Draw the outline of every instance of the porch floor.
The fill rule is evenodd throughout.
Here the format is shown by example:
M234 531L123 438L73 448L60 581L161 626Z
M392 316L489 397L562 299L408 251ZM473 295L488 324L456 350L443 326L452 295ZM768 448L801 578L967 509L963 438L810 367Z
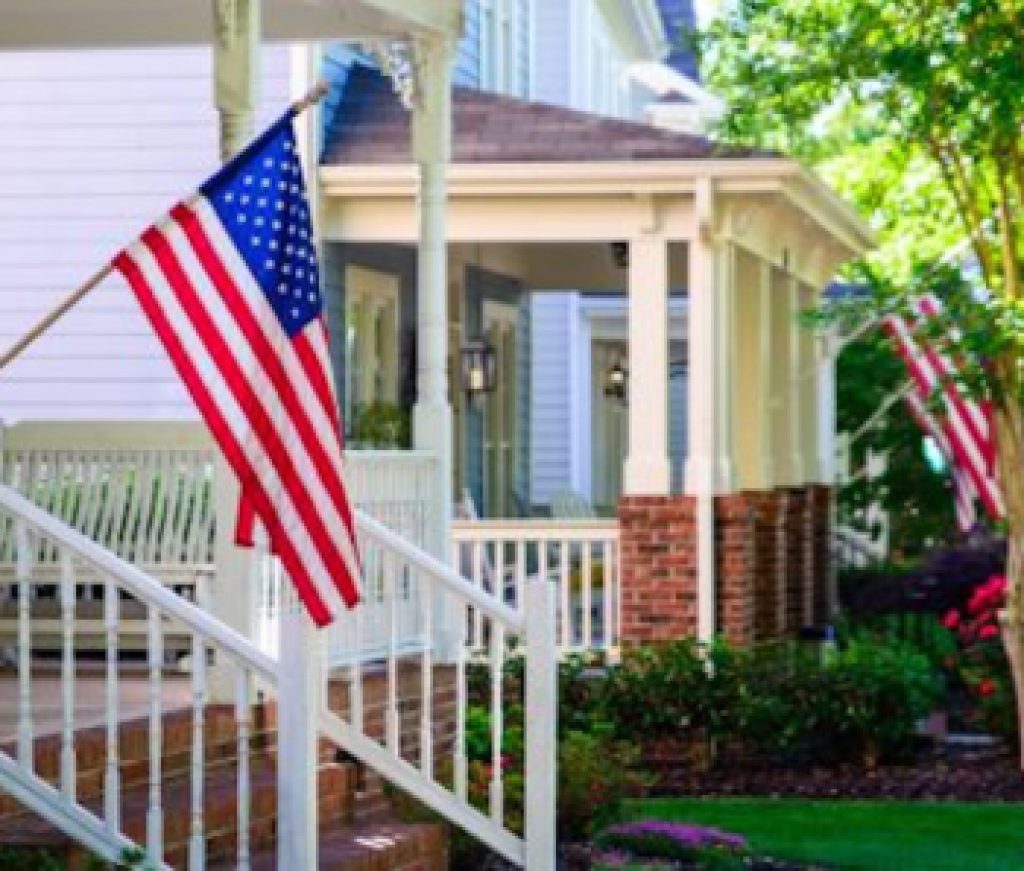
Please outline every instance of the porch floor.
M62 717L60 669L52 667L33 668L32 685L32 708L34 732L37 737L60 731ZM75 729L99 725L105 723L105 670L98 666L80 666L76 671L75 690ZM145 716L149 709L149 676L138 666L121 667L119 678L119 717L121 721ZM0 744L16 738L18 722L18 678L15 671L5 668L0 671ZM162 679L162 707L165 712L188 707L191 703L191 681L189 675L164 672Z

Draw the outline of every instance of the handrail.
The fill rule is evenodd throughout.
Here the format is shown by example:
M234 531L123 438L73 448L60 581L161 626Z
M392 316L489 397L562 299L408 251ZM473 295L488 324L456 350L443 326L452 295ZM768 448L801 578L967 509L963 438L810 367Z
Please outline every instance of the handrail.
M487 617L500 622L515 633L524 632L525 622L521 613L507 606L496 598L473 585L445 563L413 545L361 510L356 510L356 523L359 531L400 556L412 566L426 572L452 592L459 596Z
M59 543L101 572L112 576L133 595L156 608L164 614L184 624L247 665L273 680L277 678L277 663L246 638L217 619L154 580L143 571L98 545L86 536L66 525L35 505L9 486L0 484L0 506L21 518L52 541Z
M619 527L616 518L573 518L569 519L529 518L525 519L460 519L452 521L452 537L457 541L489 541L501 537L517 537L524 536L536 541L558 541L568 537L577 539L592 536L596 539L618 538Z

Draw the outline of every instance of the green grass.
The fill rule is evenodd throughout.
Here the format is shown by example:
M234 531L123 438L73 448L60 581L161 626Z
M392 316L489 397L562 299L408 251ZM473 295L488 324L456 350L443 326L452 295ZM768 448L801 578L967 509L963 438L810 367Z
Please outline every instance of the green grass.
M1024 804L985 804L775 800L765 799L657 799L630 803L625 814L630 818L679 820L712 825L747 836L755 852L783 859L822 863L847 871L1024 871Z

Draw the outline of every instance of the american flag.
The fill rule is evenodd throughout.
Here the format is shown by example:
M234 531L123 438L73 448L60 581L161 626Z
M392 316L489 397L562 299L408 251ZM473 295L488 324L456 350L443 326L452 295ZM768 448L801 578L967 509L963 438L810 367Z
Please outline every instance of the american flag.
M112 265L125 277L240 483L241 496L236 541L251 547L253 520L258 520L313 620L321 627L358 602L360 569L352 514L343 485L341 431L329 357L313 232L290 111L204 184L194 196L176 206L115 258Z
M1004 506L995 473L995 441L990 409L967 395L956 379L957 371L950 355L937 348L928 336L919 335L923 328L942 314L942 304L938 298L931 294L920 297L913 305L912 320L893 314L884 320L883 327L891 337L911 376L911 409L927 433L933 435L932 426L944 436L938 447L951 457L957 503L957 515L966 524L971 516L964 503L969 503L973 512L974 500L979 499L990 517L996 521L1004 517ZM938 396L941 413L937 420L927 408L932 396ZM956 348L958 335L951 329L945 343Z

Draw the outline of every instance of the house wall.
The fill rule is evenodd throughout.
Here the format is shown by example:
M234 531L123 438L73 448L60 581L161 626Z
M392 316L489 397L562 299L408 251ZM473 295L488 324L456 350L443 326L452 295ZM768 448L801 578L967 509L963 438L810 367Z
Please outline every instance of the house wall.
M192 191L218 164L217 119L211 96L211 51L202 47L142 50L2 53L0 61L0 346L7 346L177 200ZM0 376L0 417L7 423L30 418L105 419L196 417L195 410L125 284L116 275L107 280ZM257 125L266 124L282 110L289 96L290 50L284 45L265 47L262 57L262 100Z

